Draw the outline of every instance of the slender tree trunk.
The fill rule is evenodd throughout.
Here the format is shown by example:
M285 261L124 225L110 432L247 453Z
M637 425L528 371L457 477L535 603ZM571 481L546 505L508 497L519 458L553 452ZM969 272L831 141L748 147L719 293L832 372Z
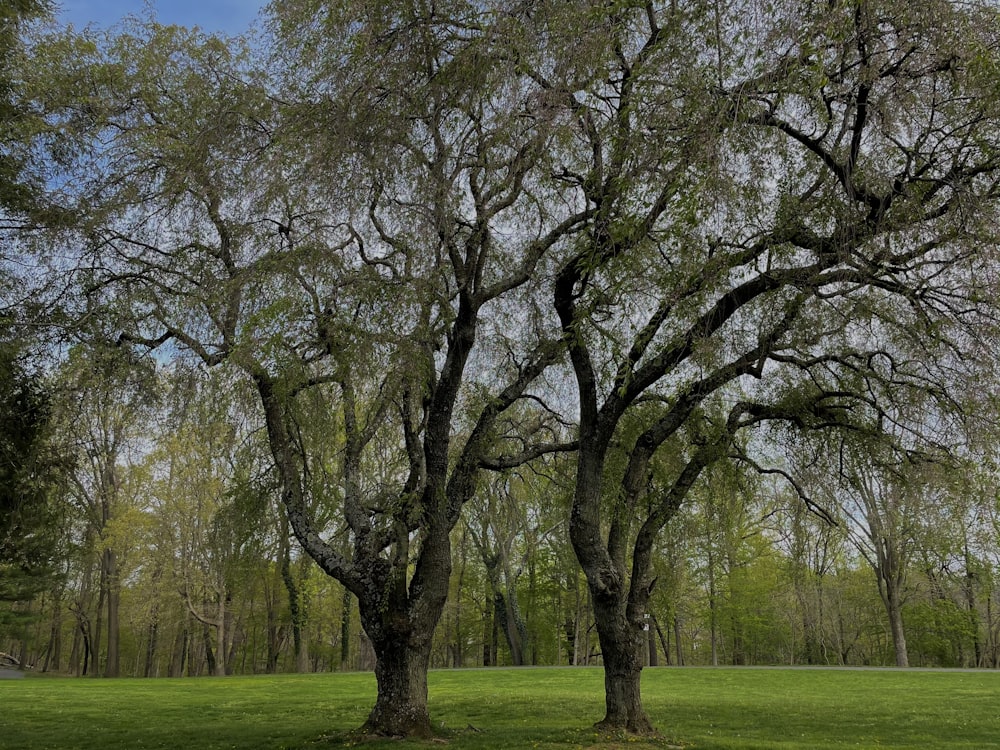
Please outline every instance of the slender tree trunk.
M220 593L217 614L217 633L218 633L216 666L214 672L216 676L226 676L227 645L229 635L227 624L227 617L229 616L226 604L227 594Z
M77 676L80 676L80 659L81 637L81 631L79 627L73 627L73 639L69 656L67 670Z
M104 553L107 579L107 657L105 671L105 677L118 677L120 673L120 619L119 615L120 593L117 553L110 549L106 549Z
M50 640L43 671L60 671L61 667L63 608L62 607L62 591L60 590L53 601L52 618L50 628Z
M265 590L266 622L266 648L265 673L272 674L276 672L280 651L282 638L281 627L279 623L276 608L275 596Z
M974 660L973 667L979 667L983 666L983 645L981 639L981 626L977 601L976 592L978 577L973 566L973 559L970 553L967 541L964 545L965 569L964 591L973 641Z
M159 646L160 614L160 608L159 597L153 599L150 614L150 620L148 628L143 671L143 677L154 677L160 675L156 663L156 657ZM162 574L162 569L159 564L155 568L152 575L152 583L158 587Z
M886 585L883 600L886 608L889 621L895 656L896 667L909 667L909 661L902 614L902 602L898 588L892 585Z
M87 675L93 653L89 620L85 616L79 621L79 626L82 638L82 670L80 674L83 676Z
M454 625L453 666L458 668L464 666L464 655L462 625L462 593L467 563L467 543L468 533L466 529L463 533L460 548L460 566L457 581L455 596Z
M98 598L96 610L96 620L91 639L92 671L93 676L100 676L100 660L103 635L104 614L106 610L107 592L107 572L104 556L102 552L99 565L100 571L99 577Z
M661 627L655 615L651 613L650 616L664 654L664 659L667 666L671 666L671 657L669 635L669 630L666 634Z
M495 607L491 603L484 606L483 631L483 657L482 666L486 667L495 666L495 653L492 647L495 640L493 636L494 630L494 619ZM490 593L490 600L492 596Z
M340 659L340 667L341 671L347 671L350 667L351 620L351 613L353 600L353 596L350 590L345 588L343 593L341 618Z
M308 655L303 642L303 632L306 612L298 581L292 570L287 516L282 512L281 543L279 553L281 561L280 569L281 575L288 597L292 629L293 651L296 672L306 672L308 665Z
M715 580L714 561L714 556L712 550L711 543L709 540L708 547L708 574L709 596L710 636L711 662L712 666L718 666L718 628L717 597Z
M183 677L185 665L187 660L188 635L187 618L181 625L175 636L168 673L168 677Z
M217 674L217 661L215 652L212 645L211 639L210 628L207 623L202 623L202 641L205 652L205 656L208 666L209 674Z
M673 620L673 628L675 637L676 661L677 666L684 666L685 662L683 653L682 640L682 627L680 617L675 613Z
M156 669L156 657L158 646L159 625L158 614L158 609L154 607L152 619L149 625L148 636L143 674L144 677L154 677L158 676L158 669Z

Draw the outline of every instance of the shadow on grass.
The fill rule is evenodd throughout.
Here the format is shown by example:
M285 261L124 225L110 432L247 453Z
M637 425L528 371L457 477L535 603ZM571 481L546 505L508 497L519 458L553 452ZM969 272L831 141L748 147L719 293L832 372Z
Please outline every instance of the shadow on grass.
M464 729L437 729L435 737L427 739L391 738L363 733L359 730L331 733L320 737L309 744L310 750L321 750L336 748L362 748L366 750L379 750L383 748L409 748L418 749L446 747L452 745L467 750L484 750L496 748L530 748L534 750L554 750L558 748L572 748L576 750L684 750L685 745L661 736L639 736L620 731L609 731L597 729L572 729L554 732L532 728L519 731L481 729L470 724Z

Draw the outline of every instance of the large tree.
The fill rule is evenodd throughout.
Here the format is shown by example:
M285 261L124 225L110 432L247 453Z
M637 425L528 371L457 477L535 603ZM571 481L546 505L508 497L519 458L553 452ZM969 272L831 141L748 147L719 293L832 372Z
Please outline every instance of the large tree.
M546 82L578 124L568 188L592 216L585 239L556 275L554 300L568 344L579 392L580 450L570 533L590 586L606 673L606 726L649 731L639 686L654 540L709 465L732 451L764 470L777 470L733 440L737 433L775 421L797 428L880 430L911 392L930 393L941 407L949 406L948 387L961 387L960 351L975 352L992 330L982 307L993 298L975 267L992 261L1000 166L996 141L998 66L997 11L989 4L862 2L774 4L765 22L753 3L707 8L694 4L614 5L600 24L563 18L549 32L582 38L579 47L605 49L603 64L587 82L552 76ZM672 474L651 473L650 460L662 450L673 458Z
M454 33L462 16L423 16L410 6L300 7L289 2L280 15L291 26L284 50L295 55L279 88L239 45L172 27L148 26L103 39L66 35L38 48L33 71L62 136L76 138L75 162L61 185L80 213L79 252L86 309L115 322L121 345L192 356L206 366L227 366L254 385L291 529L310 556L358 598L362 623L376 655L378 696L365 730L390 735L430 734L426 675L434 631L449 589L452 532L483 468L508 468L561 445L507 441L516 426L503 416L557 356L561 346L530 320L538 272L549 249L580 227L586 212L562 205L554 222L541 185L527 177L548 148L554 128L518 80L511 60L481 66L473 48L495 40ZM331 56L310 70L311 37L294 33L295 22L312 24L349 64L330 73Z

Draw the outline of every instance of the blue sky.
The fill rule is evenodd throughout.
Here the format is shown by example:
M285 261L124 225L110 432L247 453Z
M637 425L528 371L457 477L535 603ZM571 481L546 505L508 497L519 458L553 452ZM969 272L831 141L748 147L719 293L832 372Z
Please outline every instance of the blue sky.
M148 4L152 7L159 23L198 26L209 32L239 33L247 29L267 0L56 0L58 9L57 17L60 21L74 24L79 27L92 23L105 27L112 25L126 15L142 16Z

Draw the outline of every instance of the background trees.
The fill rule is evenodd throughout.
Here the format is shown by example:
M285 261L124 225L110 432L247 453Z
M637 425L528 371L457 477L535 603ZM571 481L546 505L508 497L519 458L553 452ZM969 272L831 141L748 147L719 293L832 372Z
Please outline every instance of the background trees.
M28 613L11 602L27 603L43 592L56 585L65 551L65 509L59 499L62 477L68 466L55 449L51 427L51 396L25 367L17 353L9 346L0 347L0 623L11 634L17 634Z

